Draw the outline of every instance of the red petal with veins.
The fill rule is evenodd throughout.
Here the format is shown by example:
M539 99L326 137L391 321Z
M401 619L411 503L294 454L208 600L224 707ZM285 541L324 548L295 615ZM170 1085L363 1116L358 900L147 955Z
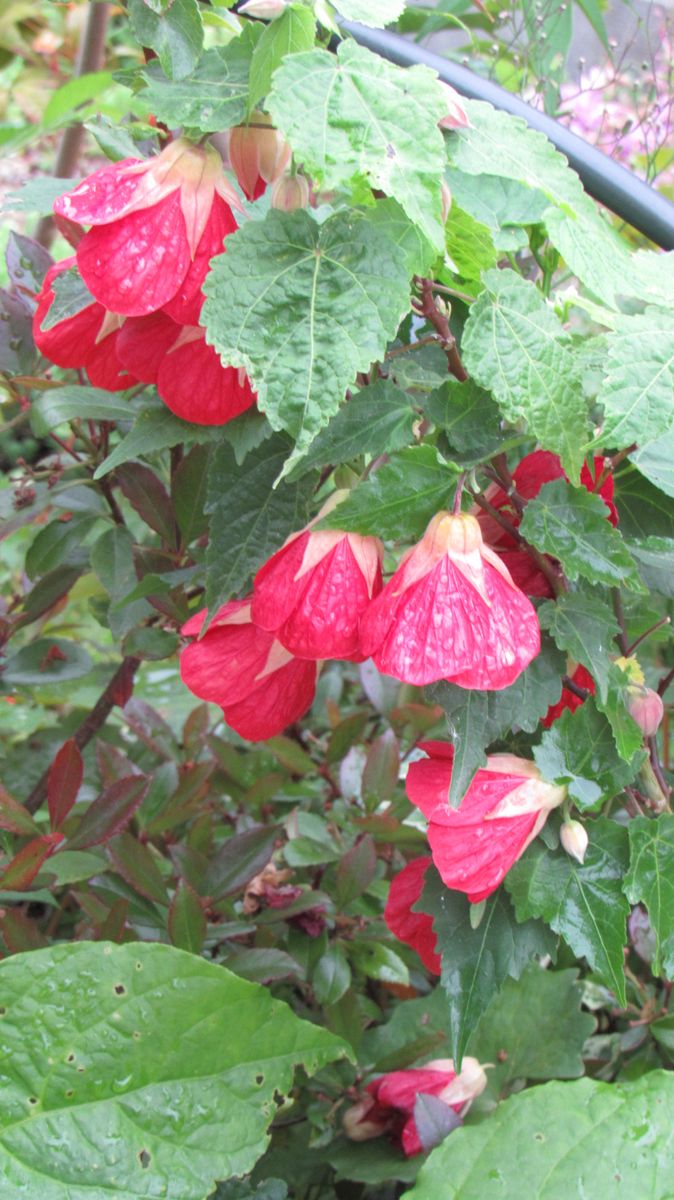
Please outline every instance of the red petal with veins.
M553 789L541 781L534 782L532 787L540 789L540 807L506 816L490 817L491 813L522 785L532 785L531 765L522 760L521 774L516 769L518 760L512 760L513 771L488 769L490 762L495 766L499 756L488 759L487 769L479 769L457 809L450 808L448 797L452 768L452 758L438 755L432 742L423 745L430 757L410 764L406 782L407 794L411 802L422 811L429 821L427 834L434 863L447 887L465 892L472 904L482 900L497 888L508 871L544 823L551 806L561 802L563 789Z
M178 347L165 356L158 371L156 383L159 395L173 413L184 420L200 425L221 425L253 406L256 398L245 375L243 384L239 382L239 373L237 368L223 366L215 350L207 344L203 335Z
M455 1071L426 1069L422 1067L390 1072L369 1084L365 1090L381 1105L398 1109L408 1113L413 1111L417 1095L421 1093L435 1095L443 1091L456 1076Z
M77 260L82 278L95 298L111 311L128 316L143 316L160 309L175 297L187 274L191 260L180 203L180 193L176 190L151 207L130 214L111 224L92 228L77 247Z
M119 391L130 387L138 381L136 377L129 373L120 362L118 351L119 338L121 330L117 329L99 342L95 342L86 358L84 366L91 384L109 391Z
M106 224L120 218L133 200L143 174L137 171L130 175L127 168L140 165L143 160L129 158L101 168L86 178L71 191L57 198L53 207L54 213L77 223L88 225ZM148 160L147 169L152 164Z
M295 655L305 658L340 658L362 661L358 628L360 618L370 603L368 583L354 554L349 536L345 534L330 546L330 535L306 531L281 548L259 571L254 581L253 618L265 628L274 629L281 643ZM321 547L321 538L326 544L326 553L311 567L300 574L305 555L311 555L312 546ZM378 565L373 588L375 596L381 588L381 570Z
M227 706L224 711L226 722L242 737L250 741L261 741L281 733L286 727L301 718L313 704L318 669L316 663L293 658L290 662L266 676L258 687L239 703Z
M489 563L485 563L485 585L490 602L489 619L489 633L478 661L466 670L452 673L452 681L459 686L470 689L501 689L510 686L540 651L540 630L535 612L530 602L521 590L511 584Z
M127 318L118 337L118 355L124 366L140 380L147 383L156 383L158 372L168 352L180 335L181 327L164 313L163 309L144 317Z
M198 245L195 256L181 285L173 299L165 306L164 311L177 322L184 325L197 325L204 298L201 289L209 268L210 260L223 251L225 237L237 229L237 223L230 207L216 192L206 227Z
M411 911L423 892L425 875L432 861L430 856L412 859L391 881L388 897L384 912L384 919L388 927L395 936L415 950L428 970L437 975L441 973L441 958L436 952L436 936L433 929L433 920L429 915Z
M238 625L211 625L202 639L187 646L182 652L180 660L180 671L183 682L198 697L225 707L239 703L259 688L257 677L264 671L274 640L273 636L250 623Z
M213 628L223 624L243 624L250 623L250 598L231 601L220 607L212 619L209 628ZM192 636L196 637L200 634L208 615L208 609L204 608L193 614L181 628L180 632L184 636Z

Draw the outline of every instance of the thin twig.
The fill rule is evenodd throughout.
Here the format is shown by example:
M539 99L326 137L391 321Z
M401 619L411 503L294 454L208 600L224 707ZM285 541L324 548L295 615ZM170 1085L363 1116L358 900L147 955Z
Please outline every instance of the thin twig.
M674 667L672 667L660 681L657 688L658 694L662 697L665 693L674 679Z
M615 639L620 649L623 656L629 656L629 645L621 593L618 588L613 588L612 593L613 607L616 619L619 627L619 631Z
M415 276L415 282L421 292L421 301L413 301L414 308L431 323L437 331L440 337L443 349L447 355L449 370L460 382L465 382L468 378L468 374L461 360L455 338L450 329L447 316L437 307L433 292L434 285L432 280Z
M558 596L569 589L566 580L560 569L556 569L553 563L527 541L513 524L480 493L470 492L476 504L492 517L530 556L549 583L554 595Z
M668 616L664 616L632 642L627 651L628 656L632 655L638 646L660 627L671 623L671 618Z

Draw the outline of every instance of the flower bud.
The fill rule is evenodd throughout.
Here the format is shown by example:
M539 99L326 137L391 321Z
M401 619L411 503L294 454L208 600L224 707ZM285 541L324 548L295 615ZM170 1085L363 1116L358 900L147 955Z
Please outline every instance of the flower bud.
M289 0L247 0L244 4L240 5L238 9L238 13L247 16L271 21L282 14L287 6Z
M634 685L627 688L627 707L630 714L645 736L649 737L655 735L662 720L664 709L663 701L656 691L650 688Z
M446 113L438 123L440 128L449 130L467 127L469 123L468 117L462 103L462 99L457 91L449 84L439 81L439 85L442 89L446 102Z
M291 176L284 174L277 179L272 188L271 195L271 207L288 212L307 207L309 200L309 185L307 179L301 176Z
M560 839L564 850L582 864L584 860L588 845L588 835L584 827L580 822L573 820L563 822L560 833Z
M391 1114L382 1111L373 1097L368 1095L363 1098L346 1110L342 1117L342 1125L344 1132L349 1139L358 1142L369 1140L381 1135L390 1123Z
M264 185L273 182L281 175L288 163L291 155L291 148L280 133L272 125L268 115L255 111L251 115L251 124L237 126L231 130L229 140L229 158L243 191L249 199L257 198L264 190Z
M441 199L442 219L444 225L448 218L451 209L452 201L451 191L444 180L441 185Z

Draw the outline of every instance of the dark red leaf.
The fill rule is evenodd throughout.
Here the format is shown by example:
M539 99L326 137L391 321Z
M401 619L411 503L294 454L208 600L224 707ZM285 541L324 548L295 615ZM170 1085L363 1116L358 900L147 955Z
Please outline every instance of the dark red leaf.
M19 908L8 908L0 918L0 932L7 947L12 953L16 953L43 948L49 944L48 940L43 934L35 921L28 917Z
M43 864L50 856L64 839L61 833L51 833L34 839L23 847L8 865L0 878L0 890L26 890L35 878Z
M84 849L107 841L122 830L132 818L147 792L149 781L143 776L130 776L117 781L103 791L86 811L74 836L69 839L68 849Z
M129 909L129 901L124 898L119 898L112 905L107 915L98 930L98 940L112 941L119 943L126 939L124 937Z
M74 739L68 739L57 752L49 770L47 789L47 794L50 819L52 829L60 828L75 802L83 777L83 759Z
M39 828L27 810L17 801L0 785L0 828L13 833L30 836L39 834Z
M151 901L166 904L168 899L164 882L154 858L148 847L139 841L128 832L123 832L110 841L107 848L115 869L132 888Z
M127 463L117 468L116 477L122 491L133 507L146 524L172 546L177 545L177 527L173 514L171 501L165 487L151 469L139 463Z

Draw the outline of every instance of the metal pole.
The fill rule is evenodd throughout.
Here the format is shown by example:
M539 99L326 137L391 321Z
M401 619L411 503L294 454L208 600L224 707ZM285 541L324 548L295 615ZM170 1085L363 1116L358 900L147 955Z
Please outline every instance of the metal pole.
M568 160L572 168L578 173L587 192L603 205L662 248L674 250L674 205L642 180L556 121L489 80L482 78L466 68L439 56L394 33L369 28L343 19L339 25L362 45L383 57L402 66L422 64L434 69L441 79L469 98L488 102L497 108L524 119L530 127L543 133Z

